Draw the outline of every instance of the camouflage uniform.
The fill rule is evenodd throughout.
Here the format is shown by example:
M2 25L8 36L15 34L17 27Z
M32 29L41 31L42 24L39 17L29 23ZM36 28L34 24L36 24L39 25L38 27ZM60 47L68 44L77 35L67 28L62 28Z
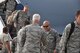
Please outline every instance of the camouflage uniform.
M21 29L20 30L18 33L17 40L18 41L17 44L17 52L15 53L42 53L41 45L39 44L44 43L42 44L46 46L47 44L45 37L46 38L45 36L47 34L41 29L39 25L35 24L34 25L32 24L30 25L26 25L28 26L24 27Z
M17 15L18 16L15 16L14 22L16 25L17 33L19 30L20 29L24 26L25 21L26 23L29 22L30 22L30 18L28 14L28 13L23 12L22 10L17 10L19 11ZM16 10L16 12L17 12L17 11Z
M45 36L47 36L47 39L48 43L47 48L48 53L53 53L54 49L55 50L57 43L58 45L59 40L57 39L59 39L59 35L56 30L51 28L52 29L48 32L46 33L49 34Z
M0 3L0 15L2 18L4 22L5 20L5 13L6 9L5 11L6 7L5 9L6 1L6 0Z
M45 32L47 33L47 37L46 35L47 38L46 38L48 42L47 48L47 52L49 53L53 53L53 52L56 48L57 44L58 46L59 40L59 36L58 32L54 29L51 28L49 32Z
M11 14L16 8L17 2L14 0L7 0L6 5L6 21L9 15L11 15Z
M67 53L80 53L80 26L78 25L77 24L75 20L74 24L75 22L75 27L74 31L70 37L70 38L67 44ZM65 53L65 46L67 41L66 41L69 34L71 28L71 24L68 24L65 29L63 35L59 44L60 48L59 46L59 53Z

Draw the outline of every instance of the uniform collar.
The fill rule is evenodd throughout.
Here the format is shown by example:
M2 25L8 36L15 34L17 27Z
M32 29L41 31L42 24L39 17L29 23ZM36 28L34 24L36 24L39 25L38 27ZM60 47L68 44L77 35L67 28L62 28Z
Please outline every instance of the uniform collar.
M75 25L75 27L76 27L80 28L80 24L79 26L76 21L74 21Z
M31 24L31 25L38 26L40 25L36 23L35 24Z

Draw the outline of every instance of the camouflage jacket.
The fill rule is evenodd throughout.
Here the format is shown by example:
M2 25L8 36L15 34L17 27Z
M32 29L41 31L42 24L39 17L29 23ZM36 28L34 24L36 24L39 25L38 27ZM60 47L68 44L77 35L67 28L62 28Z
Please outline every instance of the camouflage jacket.
M47 33L46 38L48 43L46 49L42 50L44 51L47 50L48 53L53 53L53 52L58 44L60 39L59 36L58 32L54 29L50 28L52 29L48 32L44 31Z
M77 24L75 20L74 24L75 22L75 27L74 31L70 37L70 38L67 44L67 53L80 53L80 26L78 25ZM67 37L68 38L71 26L71 24L68 24L65 29L63 33L63 35L59 44L60 48L59 46L59 53L65 53L65 49L66 51L65 46L67 41Z
M28 26L24 27L21 29L20 30L18 33L17 40L18 41L17 44L17 52L15 53L42 53L41 45L40 45L42 42L45 47L47 44L46 35L45 37L46 33L39 27L41 26L39 26L35 24L36 25L30 24L32 25L26 25Z
M48 33L47 38L48 44L47 49L48 47L48 53L53 53L54 49L55 50L57 43L58 45L59 40L59 36L58 32L54 29L51 29Z
M24 26L25 22L27 25L28 21L30 24L30 20L31 20L28 14L23 12L22 10L18 10L19 12L18 13L15 17L14 22L16 26L17 31L19 31L19 29L20 29ZM16 10L16 12L17 12L17 11Z

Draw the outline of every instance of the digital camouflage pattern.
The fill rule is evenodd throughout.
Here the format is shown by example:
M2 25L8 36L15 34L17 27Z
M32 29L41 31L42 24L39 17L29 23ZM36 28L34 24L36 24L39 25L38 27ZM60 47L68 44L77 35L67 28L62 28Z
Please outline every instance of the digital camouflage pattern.
M28 26L24 27L21 29L20 30L18 33L17 40L18 41L17 44L17 52L15 53L42 53L41 43L42 44L45 46L47 45L46 34L41 28L39 25L35 24L34 25L32 24L30 25L26 25Z
M75 20L74 24L75 22L75 27L74 31L70 37L70 38L67 44L67 53L80 53L80 26L78 25L77 24ZM72 24L68 24L65 29L63 33L63 35L59 44L60 48L59 46L59 53L65 53L65 49L66 51L65 46L67 41L66 41L70 31L71 25Z

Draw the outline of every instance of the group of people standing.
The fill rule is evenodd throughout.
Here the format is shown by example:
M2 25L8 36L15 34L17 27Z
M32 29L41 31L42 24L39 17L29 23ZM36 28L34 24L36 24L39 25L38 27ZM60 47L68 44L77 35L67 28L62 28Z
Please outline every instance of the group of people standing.
M17 41L18 39L17 46L17 53L53 53L54 49L55 51L57 40L58 34L55 30L50 27L50 25L49 21L44 21L43 25L41 26L39 26L40 18L41 18L39 14L34 14L32 18L32 23L28 25L27 25L19 30L17 37L18 38Z
M80 10L77 11L75 15L75 21L71 23L66 26L62 35L62 37L58 36L60 35L55 29L50 26L50 22L47 20L45 20L41 26L39 25L41 17L40 14L33 14L33 16L31 16L28 14L29 10L29 6L28 5L24 5L23 9L19 10L15 10L15 8L13 11L9 9L7 9L8 8L10 7L6 7L6 6L10 4L5 4L6 9L6 12L5 10L5 8L4 11L3 9L3 7L2 6L4 5L1 5L0 6L1 7L0 10L0 15L4 21L6 25L3 29L3 33L1 34L0 35L0 47L1 53L80 53L80 35L79 37L80 33ZM8 13L6 14L1 14L3 13L5 12ZM10 3L11 0L10 1L6 1ZM3 10L3 12L2 10L1 12L1 8ZM7 15L5 16L2 15ZM13 4L12 2L11 4ZM14 9L14 6L13 7Z

